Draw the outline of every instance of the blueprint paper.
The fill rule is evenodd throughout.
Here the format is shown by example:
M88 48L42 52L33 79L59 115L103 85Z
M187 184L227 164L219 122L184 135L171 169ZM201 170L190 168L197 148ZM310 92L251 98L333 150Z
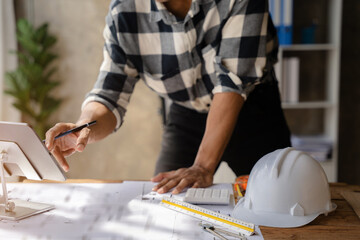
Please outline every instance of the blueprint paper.
M9 197L55 205L56 209L18 221L0 220L0 239L48 239L122 239L142 239L166 239L185 239L214 239L214 236L202 230L199 224L200 220L155 204L155 200L160 199L162 195L150 192L155 182L135 182L113 183L92 183L70 184L29 183L25 184L19 183L7 184ZM202 205L200 206L226 214L230 214L234 206L233 203L228 206ZM256 228L258 235L249 237L247 239L263 239L259 228ZM230 184L213 185L214 188L231 188ZM183 193L172 197L182 200ZM236 239L227 236L228 240ZM170 192L166 196L171 196Z

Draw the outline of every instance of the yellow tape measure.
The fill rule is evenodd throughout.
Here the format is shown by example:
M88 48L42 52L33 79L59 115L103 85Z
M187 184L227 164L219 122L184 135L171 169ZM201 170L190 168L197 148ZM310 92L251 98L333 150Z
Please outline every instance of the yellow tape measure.
M251 223L244 222L238 219L233 218L229 216L222 214L188 203L184 202L168 197L164 197L160 203L163 206L168 208L197 218L215 224L222 226L249 236L253 234L255 230L255 225Z

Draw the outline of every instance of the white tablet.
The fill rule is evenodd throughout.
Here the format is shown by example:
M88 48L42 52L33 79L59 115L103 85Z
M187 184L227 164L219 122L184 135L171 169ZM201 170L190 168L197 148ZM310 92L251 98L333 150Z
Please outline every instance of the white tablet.
M0 152L2 156L6 156L4 163L5 170L7 176L23 176L29 179L36 180L48 179L50 180L65 181L66 179L64 172L56 160L48 150L42 141L34 131L28 124L24 123L6 122L0 121Z

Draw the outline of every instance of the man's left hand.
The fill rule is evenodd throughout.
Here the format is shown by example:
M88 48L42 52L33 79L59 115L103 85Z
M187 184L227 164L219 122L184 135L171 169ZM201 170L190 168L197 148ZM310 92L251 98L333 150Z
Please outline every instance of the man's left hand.
M174 187L172 194L177 194L181 192L184 188L189 187L195 188L212 186L213 180L213 173L212 173L206 169L199 166L194 165L188 168L182 168L173 171L165 172L160 173L150 180L154 182L159 182L159 184L154 187L152 190L162 194L167 192Z

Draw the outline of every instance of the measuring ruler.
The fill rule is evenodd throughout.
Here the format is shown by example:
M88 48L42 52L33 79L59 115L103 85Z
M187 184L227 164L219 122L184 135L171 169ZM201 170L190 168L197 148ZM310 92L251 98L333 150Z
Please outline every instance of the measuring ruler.
M244 222L226 215L215 212L192 204L167 197L164 197L160 203L160 205L179 212L195 217L204 221L210 222L214 224L222 226L235 231L235 232L239 232L248 236L254 234L255 229L255 225L251 223Z

